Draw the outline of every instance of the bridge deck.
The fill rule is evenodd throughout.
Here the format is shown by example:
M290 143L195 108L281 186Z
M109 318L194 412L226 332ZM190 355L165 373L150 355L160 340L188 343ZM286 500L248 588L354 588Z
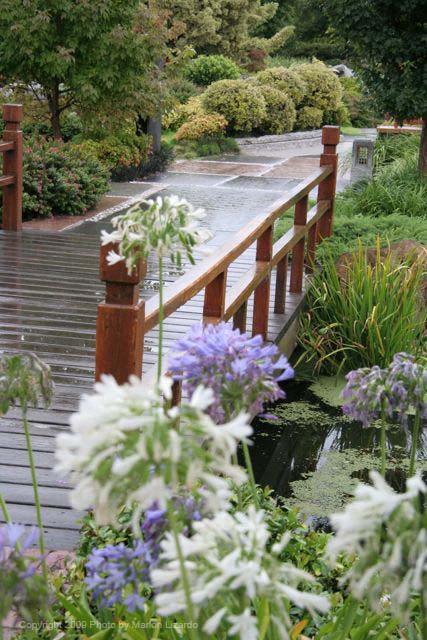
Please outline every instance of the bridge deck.
M94 374L96 305L104 298L104 287L98 277L98 236L79 233L53 233L26 231L21 234L0 231L0 349L9 353L34 352L51 366L57 391L50 410L34 409L30 411L30 423L40 484L48 547L55 549L71 548L76 541L79 515L70 510L68 503L68 485L53 473L55 437L59 430L66 429L69 414L77 408L79 396L92 387ZM0 422L0 490L7 501L14 520L27 524L35 524L31 483L24 437L18 409L13 409ZM201 318L203 297L202 292L167 319L165 325L165 350L190 327ZM269 324L269 339L274 340L294 315L303 298L302 294L288 294L286 315L271 314ZM232 285L254 262L252 248L229 268L228 286ZM141 296L147 300L159 288L155 261L150 258L148 273L142 285ZM148 369L156 362L156 329L145 336L144 368ZM173 266L165 269L166 286L180 275ZM252 310L249 303L249 319Z

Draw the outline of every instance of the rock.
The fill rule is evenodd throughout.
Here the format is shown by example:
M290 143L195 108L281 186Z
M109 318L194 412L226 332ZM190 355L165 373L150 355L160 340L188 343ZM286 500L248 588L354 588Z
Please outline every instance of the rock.
M354 76L354 72L348 67L344 64L337 64L339 65L332 66L331 69L338 77L344 77L348 78Z

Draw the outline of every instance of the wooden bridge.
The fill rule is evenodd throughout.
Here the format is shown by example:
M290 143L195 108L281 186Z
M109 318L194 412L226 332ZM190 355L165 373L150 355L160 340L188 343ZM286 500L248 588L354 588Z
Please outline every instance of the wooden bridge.
M78 515L68 508L68 484L53 474L55 436L61 429L67 429L69 413L76 409L80 395L90 390L95 376L110 372L122 383L132 373L146 376L148 384L157 360L156 341L159 316L158 279L156 262L152 257L129 277L122 264L108 266L105 258L109 247L99 250L99 239L92 235L22 231L22 134L19 128L22 112L16 104L4 107L6 128L0 150L4 154L3 173L0 184L3 188L3 229L0 233L0 350L10 353L34 352L51 366L56 386L56 394L51 409L31 409L30 421L43 505L47 544L52 549L71 548L77 539ZM304 300L305 290L314 266L316 245L331 233L337 169L336 147L339 141L339 128L325 126L323 133L324 150L318 168L266 211L261 212L224 243L215 237L211 242L213 253L180 276L170 265L165 265L165 350L195 322L232 321L234 326L273 341L281 341L296 319ZM15 520L27 524L35 524L31 482L19 409L15 407L0 422L0 489ZM294 225L276 242L272 242L275 221L294 206ZM309 209L309 195L318 186L317 203Z

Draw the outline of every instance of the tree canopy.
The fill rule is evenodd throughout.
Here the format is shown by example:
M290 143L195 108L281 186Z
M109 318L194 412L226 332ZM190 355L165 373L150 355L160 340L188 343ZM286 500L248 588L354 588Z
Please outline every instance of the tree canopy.
M278 47L286 40L290 33L289 27L285 27L272 34L272 38L266 38L254 37L257 27L273 18L279 5L275 1L264 5L261 0L162 0L163 7L170 11L175 20L181 21L185 26L184 41L196 49L197 53L221 53L240 61L244 58L251 47L261 47L268 51Z
M420 156L420 170L427 175L427 12L425 0L354 0L350 3L346 0L324 0L335 28L347 41L350 60L357 69L382 111L389 114L401 122L406 119L422 118L424 123Z
M54 135L60 138L60 114L71 106L93 107L108 104L110 110L115 103L125 112L129 106L139 102L141 107L150 107L148 97L150 93L147 86L158 55L154 38L143 29L135 26L136 17L141 9L140 0L82 0L78 3L73 0L3 0L0 15L0 74L8 81L36 84L39 99L47 101Z

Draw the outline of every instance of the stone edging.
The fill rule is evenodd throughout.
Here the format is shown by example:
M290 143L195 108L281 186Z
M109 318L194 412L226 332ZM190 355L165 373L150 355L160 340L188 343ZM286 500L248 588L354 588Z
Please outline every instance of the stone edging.
M268 135L256 137L236 138L236 141L240 146L266 144L270 144L288 142L292 142L298 140L305 140L316 141L321 139L322 129L317 130L293 132L279 135Z

